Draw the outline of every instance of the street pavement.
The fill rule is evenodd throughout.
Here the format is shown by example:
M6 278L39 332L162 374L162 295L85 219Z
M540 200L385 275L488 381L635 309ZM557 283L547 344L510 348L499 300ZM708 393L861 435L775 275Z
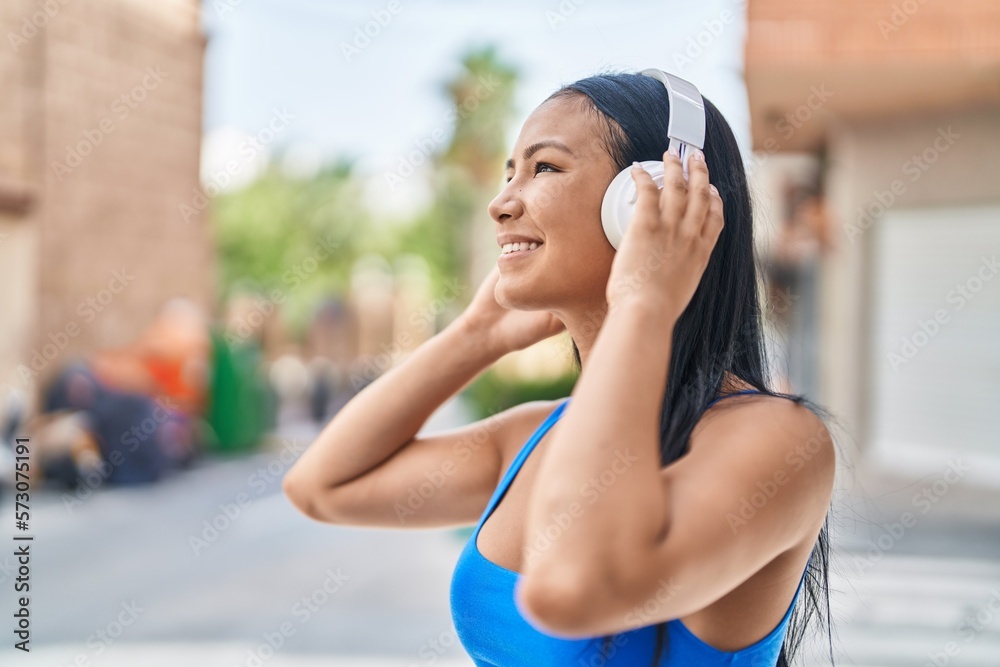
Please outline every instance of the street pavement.
M280 478L316 433L307 423L286 425L263 450L249 456L204 458L196 467L154 485L131 488L99 487L84 498L48 488L32 494L32 652L28 655L12 650L9 630L0 653L0 665L128 667L190 666L199 667L340 667L470 666L452 627L447 598L451 571L468 533L451 530L393 530L334 527L309 520L294 509L281 494ZM889 528L873 523L838 527L832 586L838 664L865 667L941 665L1000 667L1000 567L995 534L983 532L983 525L936 524L930 515L897 539ZM4 548L0 557L0 585L4 615L10 620L14 570L13 550ZM459 423L469 417L453 402L425 427L430 431ZM11 545L12 507L2 508L3 537ZM801 664L824 664L811 658Z

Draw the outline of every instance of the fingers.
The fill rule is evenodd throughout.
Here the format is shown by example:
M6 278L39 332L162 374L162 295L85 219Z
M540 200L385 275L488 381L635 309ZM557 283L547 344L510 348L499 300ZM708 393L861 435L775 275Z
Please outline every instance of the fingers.
M681 221L687 205L688 183L684 177L682 165L679 155L670 149L663 154L664 172L664 179L663 188L660 194L660 205L664 222L671 224L675 221Z
M636 162L630 171L637 188L636 213L637 219L655 225L673 229L678 234L689 238L704 237L716 237L723 227L723 204L717 189L710 183L708 167L701 150L693 149L688 165L689 177L684 179L682 163L678 155L669 150L663 154L664 170L663 189L658 188L650 175Z
M636 218L658 224L660 215L658 202L659 190L651 175L637 162L632 164L631 173L637 189L637 197L635 211Z
M724 204L718 190L714 185L710 185L711 196L705 224L702 230L702 237L714 243L717 239L724 226Z
M687 205L679 225L679 232L689 237L700 236L705 228L706 216L712 200L712 194L710 188L708 168L701 150L693 149L688 162L689 178L688 182Z

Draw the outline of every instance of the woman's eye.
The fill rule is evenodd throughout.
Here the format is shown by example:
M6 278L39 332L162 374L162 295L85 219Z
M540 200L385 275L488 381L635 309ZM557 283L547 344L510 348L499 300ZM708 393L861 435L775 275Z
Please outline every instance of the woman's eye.
M557 171L552 165L543 162L539 162L535 164L535 168L534 170L535 174L539 173L543 168L548 170ZM509 183L512 178L506 178L505 182Z
M537 162L535 168L535 172L536 174L543 168L554 170L553 166L547 163L541 162Z

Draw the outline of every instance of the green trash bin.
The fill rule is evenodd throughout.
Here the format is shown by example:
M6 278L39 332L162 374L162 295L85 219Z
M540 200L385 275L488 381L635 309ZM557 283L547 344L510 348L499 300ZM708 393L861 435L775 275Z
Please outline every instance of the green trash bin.
M231 453L252 450L261 442L263 434L273 425L272 407L267 384L261 374L261 352L258 346L252 342L233 344L228 343L222 333L214 328L211 333L212 347L211 377L206 420L215 433L210 448L220 452Z

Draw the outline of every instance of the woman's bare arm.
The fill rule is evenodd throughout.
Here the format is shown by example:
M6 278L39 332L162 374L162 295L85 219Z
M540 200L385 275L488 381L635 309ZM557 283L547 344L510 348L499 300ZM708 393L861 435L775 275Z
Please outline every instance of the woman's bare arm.
M502 414L425 438L414 438L427 420L442 404L503 355L480 334L481 329L469 327L461 317L422 345L405 360L372 382L344 405L282 480L284 493L305 514L320 521L360 525L419 526L459 523L477 516L488 499L499 476L500 454L496 444L505 421Z

